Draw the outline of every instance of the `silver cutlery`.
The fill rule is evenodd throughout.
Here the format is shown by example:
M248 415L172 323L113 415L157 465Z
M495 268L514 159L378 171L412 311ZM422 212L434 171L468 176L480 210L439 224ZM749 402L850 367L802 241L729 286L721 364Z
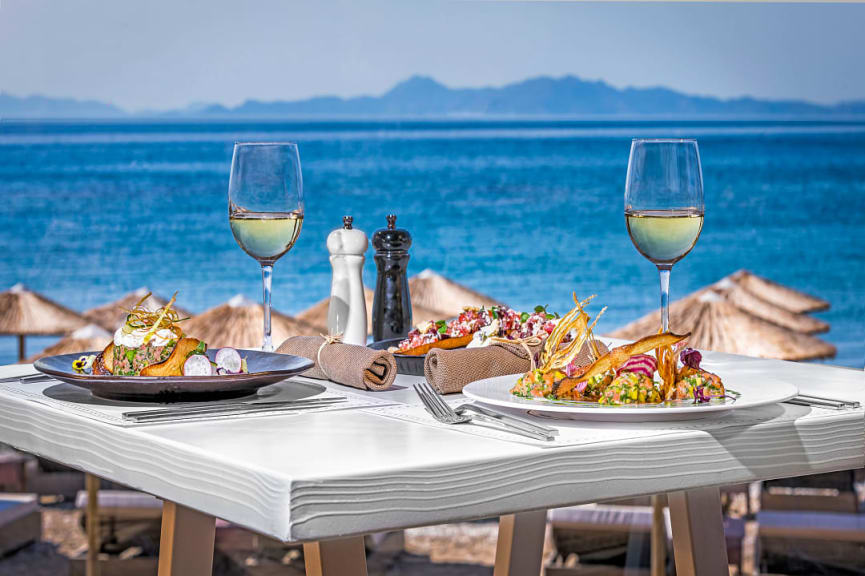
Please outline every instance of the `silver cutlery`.
M835 409L839 410L849 408L858 408L862 405L857 401L850 401L810 395L804 394L800 394L785 402L794 405Z
M555 431L512 417L496 413L495 417L473 409L474 414L459 414L424 382L414 385L414 389L427 411L436 421L449 425L467 423L478 421L494 424L498 429L537 440L548 441L555 439ZM468 406L475 406L468 404L460 407L465 412ZM520 425L514 425L512 421L518 421Z
M559 436L558 430L535 424L510 415L495 411L476 404L467 403L453 408L454 412L459 415L463 415L466 411L471 412L499 420L507 424L532 432L536 432L550 436Z
M800 393L796 398L801 399L808 401L819 401L838 404L854 408L858 408L862 405L857 401L849 401L841 399L836 399L825 397Z
M46 380L50 380L52 377L42 373L34 373L32 374L27 374L18 376L10 377L6 377L0 378L0 383L17 382L22 382L22 383L39 381Z
M545 435L558 436L558 430L537 424L505 413L499 412L481 405L469 403L465 403L451 409L458 415L462 415L467 411L479 414L502 421L506 423L531 432L536 432ZM427 393L431 395L433 399L441 403L446 407L450 407L438 393L427 383L421 383Z
M205 406L189 406L148 410L124 412L121 417L127 421L139 423L164 422L246 414L252 414L266 412L301 411L329 406L348 401L343 397L330 397L325 398L285 401L246 401L238 403L209 405Z

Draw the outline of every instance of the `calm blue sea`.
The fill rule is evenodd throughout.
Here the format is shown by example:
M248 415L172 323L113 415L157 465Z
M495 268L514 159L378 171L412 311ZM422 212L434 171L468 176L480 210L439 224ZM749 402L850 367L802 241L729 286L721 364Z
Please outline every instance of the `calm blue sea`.
M694 251L672 271L672 297L681 296L742 267L829 300L833 308L819 315L833 326L824 337L839 347L835 363L863 367L865 353L865 123L777 122L607 122L549 121L359 122L225 123L0 123L0 287L22 282L71 307L84 310L144 285L165 295L179 289L181 306L198 312L240 293L258 299L260 282L258 266L237 247L228 227L226 200L232 144L235 140L297 140L300 144L306 200L305 226L295 249L276 265L274 306L286 312L296 313L329 294L330 271L324 239L346 213L368 234L385 224L385 215L393 211L414 236L410 273L430 268L519 308L547 304L558 311L568 308L571 292L600 294L597 301L610 307L599 328L609 331L654 309L658 299L656 271L631 245L623 220L623 191L630 141L633 136L691 136L699 139L705 176L706 216L702 235ZM0 336L0 364L15 360L14 339ZM372 286L376 273L369 257L365 280ZM40 338L31 344L30 353L49 341Z

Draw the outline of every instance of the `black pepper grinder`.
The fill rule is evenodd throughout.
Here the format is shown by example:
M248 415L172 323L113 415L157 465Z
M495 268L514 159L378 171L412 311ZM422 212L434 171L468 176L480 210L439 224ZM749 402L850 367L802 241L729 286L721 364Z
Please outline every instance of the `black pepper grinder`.
M404 338L412 328L412 311L407 274L407 265L410 257L408 251L412 241L411 236L406 229L396 229L396 215L390 214L387 218L387 228L378 230L373 234L372 243L375 250L374 258L377 268L377 276L372 315L372 332L374 341L398 338Z

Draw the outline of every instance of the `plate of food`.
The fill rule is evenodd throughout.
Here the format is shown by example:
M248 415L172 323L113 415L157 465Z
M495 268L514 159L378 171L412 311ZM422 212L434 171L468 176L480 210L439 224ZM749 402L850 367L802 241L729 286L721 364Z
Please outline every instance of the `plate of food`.
M534 336L544 339L551 333L558 319L558 315L547 312L546 307L538 306L531 312L520 312L505 306L493 306L489 307L464 307L462 313L455 319L423 322L416 327L403 339L390 339L372 343L370 347L377 349L385 349L394 354L399 373L411 375L424 375L424 363L427 353L434 348L449 349L479 347L488 345L497 338L513 340L528 338Z
M37 370L64 382L89 389L94 395L107 398L133 400L201 400L252 393L259 388L301 373L313 366L312 360L296 356L230 348L209 349L206 343L184 333L181 324L183 320L173 308L176 294L165 306L154 311L143 306L146 296L127 313L126 321L116 332L112 341L104 350L80 354L66 354L41 358L33 364Z
M666 420L701 418L733 410L782 402L798 395L797 386L768 377L754 383L753 378L730 373L719 375L705 369L700 352L686 346L688 335L659 333L601 353L591 332L595 324L583 308L591 299L581 302L575 297L576 307L559 321L546 341L535 366L528 373L490 378L470 383L462 391L467 397L487 404L521 409L573 414L585 419L629 421Z

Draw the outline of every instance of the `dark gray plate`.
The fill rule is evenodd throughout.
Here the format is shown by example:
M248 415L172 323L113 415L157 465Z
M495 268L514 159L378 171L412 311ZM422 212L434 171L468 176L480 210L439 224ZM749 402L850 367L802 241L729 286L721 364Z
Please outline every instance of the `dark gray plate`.
M287 378L301 373L312 367L314 363L309 359L291 355L239 349L241 356L247 359L249 373L235 375L158 377L95 375L76 373L72 367L72 362L83 354L95 354L99 352L58 355L42 358L36 361L34 365L37 370L64 382L89 389L93 395L105 398L150 401L209 400L219 397L238 396L248 394L262 387L279 382ZM208 350L208 355L212 360L217 350Z
M397 371L399 374L420 376L424 376L424 365L427 354L414 356L399 354L394 354L397 365ZM386 350L390 347L399 345L403 338L396 338L370 343L368 347L379 350Z

